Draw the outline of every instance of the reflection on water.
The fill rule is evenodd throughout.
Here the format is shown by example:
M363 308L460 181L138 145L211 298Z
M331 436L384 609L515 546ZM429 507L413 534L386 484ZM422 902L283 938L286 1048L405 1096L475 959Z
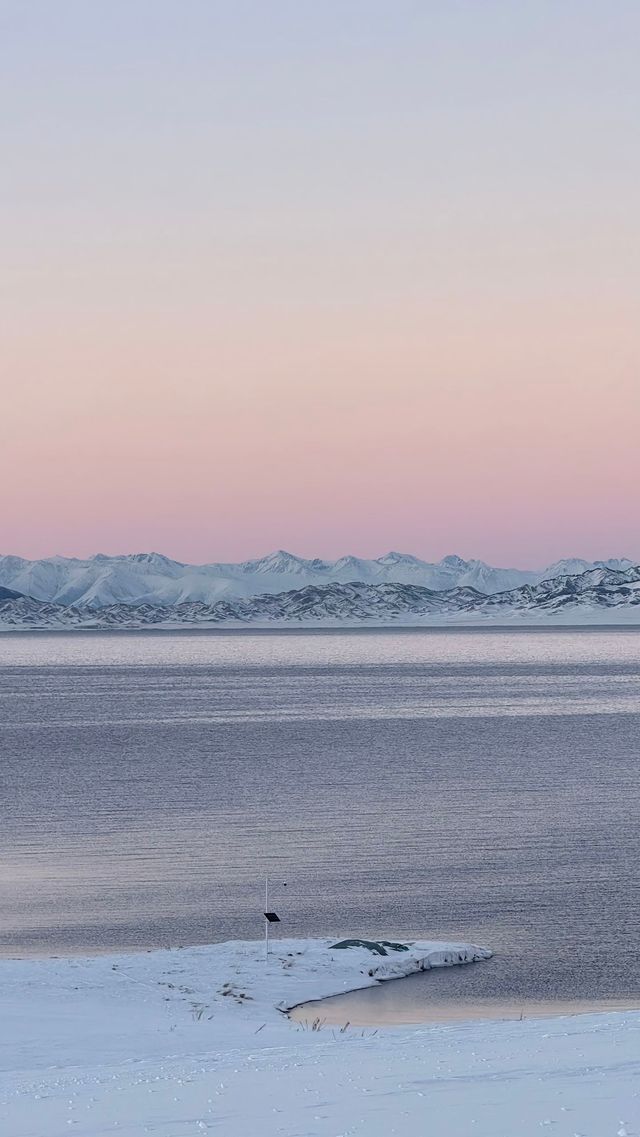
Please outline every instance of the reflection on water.
M572 998L560 993L554 984L547 981L538 961L532 966L529 960L507 963L495 957L489 961L446 968L436 968L400 979L382 982L374 986L295 1006L290 1013L290 1019L306 1026L325 1027L377 1027L427 1023L459 1022L475 1019L519 1019L634 1009L640 1009L640 992L632 999L598 998L598 981L593 984L594 996L586 989ZM570 993L571 981L564 985Z
M636 631L413 632L409 633L30 635L0 637L0 950L7 954L137 948L261 936L264 872L270 871L283 934L464 939L487 944L498 953L490 974L505 972L499 988L477 993L477 998L635 998L640 990L638 886L639 834L640 636ZM523 985L518 992L503 986L516 973Z

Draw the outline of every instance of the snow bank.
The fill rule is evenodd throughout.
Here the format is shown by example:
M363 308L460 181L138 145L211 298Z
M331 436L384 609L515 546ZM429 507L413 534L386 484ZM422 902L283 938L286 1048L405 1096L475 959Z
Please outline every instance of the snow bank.
M287 1010L300 1003L370 986L382 981L399 978L435 967L450 966L481 961L492 957L489 949L465 943L444 943L428 941L415 941L393 947L386 940L385 955L380 955L364 946L338 947L335 940L280 940L268 963L267 988L271 996L277 992L276 1006L280 1010ZM237 959L249 962L252 978L245 976L248 986L255 985L254 956L245 954L245 944L234 944Z
M362 947L340 949L330 939L283 939L272 942L268 960L260 941L233 941L209 946L97 957L32 960L0 960L0 1046L25 1044L31 1052L35 1038L39 1038L41 1054L64 1055L67 1061L84 1061L88 1042L98 1036L110 1055L125 1057L140 1046L153 1047L169 1029L177 1041L218 1046L232 1038L239 1044L258 1029L286 1038L294 1028L283 1012L298 1004L407 975L414 971L486 959L492 954L487 949L464 943L412 942L381 957Z

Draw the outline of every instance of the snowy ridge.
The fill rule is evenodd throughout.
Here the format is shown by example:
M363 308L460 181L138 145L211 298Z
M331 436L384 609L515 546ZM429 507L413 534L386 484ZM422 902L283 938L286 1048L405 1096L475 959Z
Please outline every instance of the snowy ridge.
M455 588L473 588L485 594L499 593L553 578L579 574L596 567L621 571L634 566L629 560L610 560L605 562L563 561L539 571L492 567L479 560L465 560L453 554L434 564L410 555L392 551L374 560L345 555L335 561L302 558L282 550L259 559L236 564L219 563L200 565L184 564L157 553L143 553L121 556L97 555L85 560L55 557L32 561L14 556L0 556L0 586L49 604L97 609L116 604L170 606L191 602L210 605L223 600L234 600L334 584L405 584L437 591L449 591Z
M0 595L0 630L23 629L88 629L209 626L314 627L468 624L481 623L640 622L640 566L621 569L592 568L578 575L565 575L533 585L527 584L511 590L488 594L467 586L437 592L419 585L396 583L370 584L357 582L310 585L281 592L213 602L187 601L169 605L156 603L112 603L100 607L54 604L18 594Z
M437 945L418 942L408 945L408 952L400 954L389 951L389 957L382 962L367 966L369 960L365 959L365 967L361 968L362 980L366 976L376 982L386 981L439 967L448 967L462 964L480 962L491 957L492 953L489 949L467 944L459 945ZM368 985L358 980L358 987Z

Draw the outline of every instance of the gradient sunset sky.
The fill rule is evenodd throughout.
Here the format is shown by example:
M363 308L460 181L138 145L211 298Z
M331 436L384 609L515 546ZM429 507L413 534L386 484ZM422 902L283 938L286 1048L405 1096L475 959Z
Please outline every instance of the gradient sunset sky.
M640 144L640 3L617 0L433 0L291 0L108 0L0 0L3 230L0 435L0 552L34 556L158 550L188 561L234 560L284 547L304 555L379 554L393 548L436 559L451 551L500 563L542 565L562 555L640 557Z

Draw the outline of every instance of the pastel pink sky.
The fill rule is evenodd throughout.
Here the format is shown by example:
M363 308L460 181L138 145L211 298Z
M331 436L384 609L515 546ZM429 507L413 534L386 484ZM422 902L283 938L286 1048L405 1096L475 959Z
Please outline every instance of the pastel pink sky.
M37 3L7 16L10 66L2 81L13 112L5 153L10 154L1 337L0 476L3 489L0 552L34 556L158 550L188 561L236 560L283 546L304 555L379 554L393 547L434 559L453 551L499 563L542 565L562 555L640 557L638 510L640 224L637 213L638 152L632 141L640 85L630 45L640 26L635 5L562 5L372 4L350 8L329 2L320 12L245 3L234 14L194 2L189 21L177 19L178 5L143 3L129 20L124 3L100 15L72 2L61 10Z

